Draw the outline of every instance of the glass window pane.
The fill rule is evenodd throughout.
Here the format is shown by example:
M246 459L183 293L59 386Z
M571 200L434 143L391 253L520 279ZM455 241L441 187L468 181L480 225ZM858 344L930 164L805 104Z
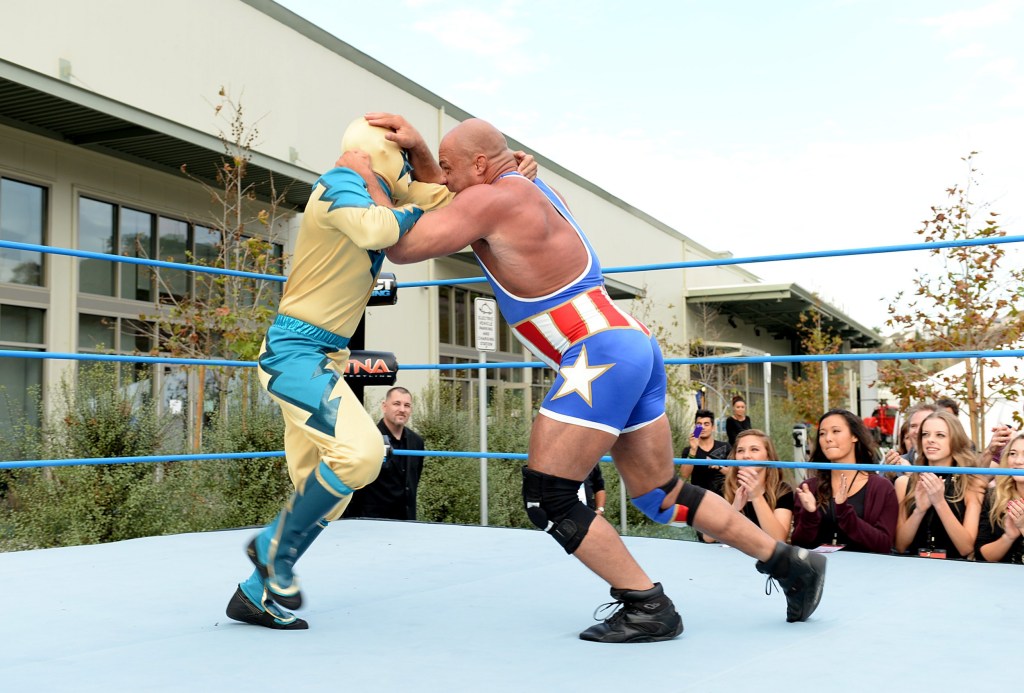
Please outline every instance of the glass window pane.
M92 252L110 254L115 252L115 234L114 219L115 209L113 205L83 197L79 199L79 232L78 245L79 249ZM105 260L83 259L79 261L80 283L80 292L110 296L114 295L116 264Z
M80 350L91 351L99 350L110 351L115 349L115 338L116 318L85 314L79 314L79 331L78 346Z
M4 342L14 342L24 344L31 344L44 345L44 325L45 313L44 309L39 309L8 305L1 305L0 310L0 338Z
M281 276L284 272L284 249L283 245L274 243L273 246L273 259L267 273ZM279 302L283 291L284 282L273 282L271 288L271 293L274 297L275 305Z
M218 265L219 251L221 239L218 231L202 226L195 226L193 230L193 263L212 267ZM201 273L194 273L194 287L193 297L198 300L208 300L215 285L216 275Z
M0 361L0 431L9 431L12 425L24 420L33 425L39 425L39 417L32 394L41 391L43 359L3 358Z
M199 264L204 264L210 266L215 266L219 255L220 235L216 230L198 225L194 227L194 236L193 261Z
M455 335L454 344L462 346L469 346L469 329L468 327L470 318L468 308L468 292L463 289L456 289L455 294L454 316L455 326Z
M0 182L0 239L15 242L41 245L44 241L46 190L41 187L3 178ZM2 248L0 252L0 282L6 282L41 286L43 274L43 253Z
M120 353L130 353L137 352L148 353L152 347L152 333L150 325L142 321L121 319L121 339L119 349Z
M450 287L440 287L438 299L439 303L439 341L443 344L451 344L451 296L453 289Z
M127 257L153 258L152 237L153 214L122 207L120 217L120 254ZM130 264L120 264L121 272L121 298L147 301L152 299L152 269L145 266Z
M157 259L170 262L188 263L188 224L183 221L162 217L158 217L158 250ZM166 297L183 298L188 292L188 273L182 270L159 269L158 273L160 278L158 284L162 301Z

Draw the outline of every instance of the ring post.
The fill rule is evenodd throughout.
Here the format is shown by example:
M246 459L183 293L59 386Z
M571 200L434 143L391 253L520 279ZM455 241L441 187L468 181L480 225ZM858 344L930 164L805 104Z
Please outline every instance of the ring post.
M481 368L479 368L479 409L480 451L487 453L487 369L482 365L487 363L486 351L494 352L497 348L497 305L494 299L477 296L474 300L474 311L475 343ZM480 457L481 507L481 526L488 526L488 504L487 457Z

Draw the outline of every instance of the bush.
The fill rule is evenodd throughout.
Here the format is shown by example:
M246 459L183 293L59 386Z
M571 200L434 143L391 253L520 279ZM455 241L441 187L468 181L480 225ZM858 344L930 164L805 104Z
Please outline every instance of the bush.
M480 524L480 476L479 459L432 457L427 459L418 493L418 518L425 521L464 524ZM478 423L474 411L460 397L458 389L443 385L430 387L417 398L415 429L424 439L427 450L470 451L479 449ZM523 507L521 490L523 461L490 459L488 463L488 524L495 526L533 528ZM528 447L531 421L519 415L518 396L508 392L505 399L495 404L488 430L488 448L493 451L526 453ZM693 529L668 527L655 523L627 503L627 535L696 539ZM621 524L620 478L612 463L602 463L607 495L606 519L618 528ZM681 408L670 406L669 417L675 439L680 431Z
M284 458L166 463L106 464L10 470L3 475L8 489L0 510L0 551L114 541L137 537L264 524L276 514L292 490ZM183 441L168 434L174 417L158 418L154 403L130 394L131 386L126 386L128 369L111 364L82 364L79 369L76 387L62 383L52 415L44 418L44 427L20 423L11 439L2 441L5 459L53 459L148 456L183 453ZM238 414L230 426L222 416L204 436L204 452L263 452L283 449L283 422L278 406L266 398L253 394L231 400L231 411ZM144 380L147 374L140 370L135 376Z
M150 464L102 464L85 466L18 469L9 487L5 523L17 538L17 547L45 547L113 541L146 535L142 528L154 526L149 516L160 511L140 499L153 497L163 470ZM52 414L41 429L22 428L17 446L51 459L148 456L160 453L166 443L163 423L158 419L153 401L141 401L131 393L132 369L116 364L80 363L75 386L66 379L57 392ZM146 378L144 368L134 374Z
M260 525L268 523L279 511L293 490L284 456L223 461L213 460L203 461L200 473L204 478L201 486L220 504L212 520L218 528ZM233 453L279 451L283 449L284 424L280 408L266 397L253 396L244 402L235 399L232 403L232 411L239 412L239 421L229 421L220 417L216 425L204 435L204 451L214 453Z

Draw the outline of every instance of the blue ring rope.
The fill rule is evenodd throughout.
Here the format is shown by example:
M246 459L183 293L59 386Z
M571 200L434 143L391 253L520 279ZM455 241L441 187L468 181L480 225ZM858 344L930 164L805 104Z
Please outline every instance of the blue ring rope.
M243 277L264 280L285 282L287 277L280 275L274 275L204 266L191 264L164 261L79 250L0 240L0 248L6 248L27 251L103 260L116 263L131 264L212 274Z
M902 352L847 354L787 355L772 355L732 357L665 358L664 362L669 365L768 363L788 363L900 360L911 360L945 358L1024 358L1024 349L1003 350L979 350L936 352ZM61 360L126 362L131 363L165 363L183 365L207 365L225 367L255 367L258 362L220 359L193 359L177 357L91 354L56 352L12 350L0 350L0 358L54 359ZM537 361L525 362L503 362L440 364L414 364L400 365L398 370L462 370L504 368L547 368L547 364Z
M1024 236L1016 235L977 239L934 242L815 251L769 255L752 256L613 267L603 268L603 273L607 274L669 269L683 269L823 258L878 254L924 250L936 250L945 248L981 246L1024 242ZM287 280L286 276L264 274L181 263L163 261L49 246L0 240L0 248L46 253L140 265L283 282ZM486 282L485 277L481 276L456 279L400 283L398 288L454 285Z
M928 472L940 474L966 474L990 476L1024 476L1024 469L906 465L863 464L781 461L751 461L673 458L674 465L691 464L697 466L774 467L786 469L827 469L892 473ZM228 460L285 457L284 451L233 453L213 453L97 458L80 458L57 460L28 460L0 462L0 469L112 464L174 462L212 460ZM465 458L478 459L527 460L529 455L522 453L434 451L402 450L402 454L407 456ZM606 455L599 461L612 462L612 456Z
M767 255L604 268L605 274L668 269L680 269L886 253L961 247L994 245L1024 241L1024 236L1003 236L992 238ZM664 361L672 365L850 361L867 360L910 360L932 358L990 358L1024 356L1024 350L979 351L894 353L675 358ZM171 269L284 282L288 277L218 268L0 240L0 248L52 254ZM190 359L171 357L156 357L0 350L0 358L54 359L231 367L255 367L255 362L216 359ZM119 464L143 462L168 462L215 459L246 459L285 456L283 451L266 453L234 453L107 458L81 458L65 460L40 460L0 462L0 469L87 464ZM542 362L504 362L476 364L414 364L401 367L407 370L460 370L486 368L510 368L545 367ZM991 468L983 472L954 467L905 466L900 466L899 472L931 471L937 473L964 473L1018 476L1017 470ZM441 456L504 459L527 459L526 454L508 453L447 453L429 451L430 456ZM421 287L485 282L484 276L458 279L403 283L399 287ZM718 466L770 466L811 469L826 468L797 462L777 462L769 465L731 461ZM827 468L867 471L894 471L896 467L889 465L831 465ZM712 464L695 460L686 460L691 464ZM675 464L683 464L682 458L674 458ZM611 461L606 455L601 461Z

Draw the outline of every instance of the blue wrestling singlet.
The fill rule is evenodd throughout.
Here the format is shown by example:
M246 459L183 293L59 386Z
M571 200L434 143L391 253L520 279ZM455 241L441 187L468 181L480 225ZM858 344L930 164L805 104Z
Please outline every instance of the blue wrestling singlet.
M665 411L666 380L662 355L656 340L645 326L613 303L606 291L599 260L580 227L559 197L539 178L534 183L576 232L587 251L588 261L584 271L564 287L546 296L526 298L512 294L501 285L478 257L478 261L494 291L500 310L518 338L534 354L559 373L543 403L539 412L555 420L602 430L615 434L637 429L659 418ZM518 173L510 172L500 177L519 177L530 183Z

